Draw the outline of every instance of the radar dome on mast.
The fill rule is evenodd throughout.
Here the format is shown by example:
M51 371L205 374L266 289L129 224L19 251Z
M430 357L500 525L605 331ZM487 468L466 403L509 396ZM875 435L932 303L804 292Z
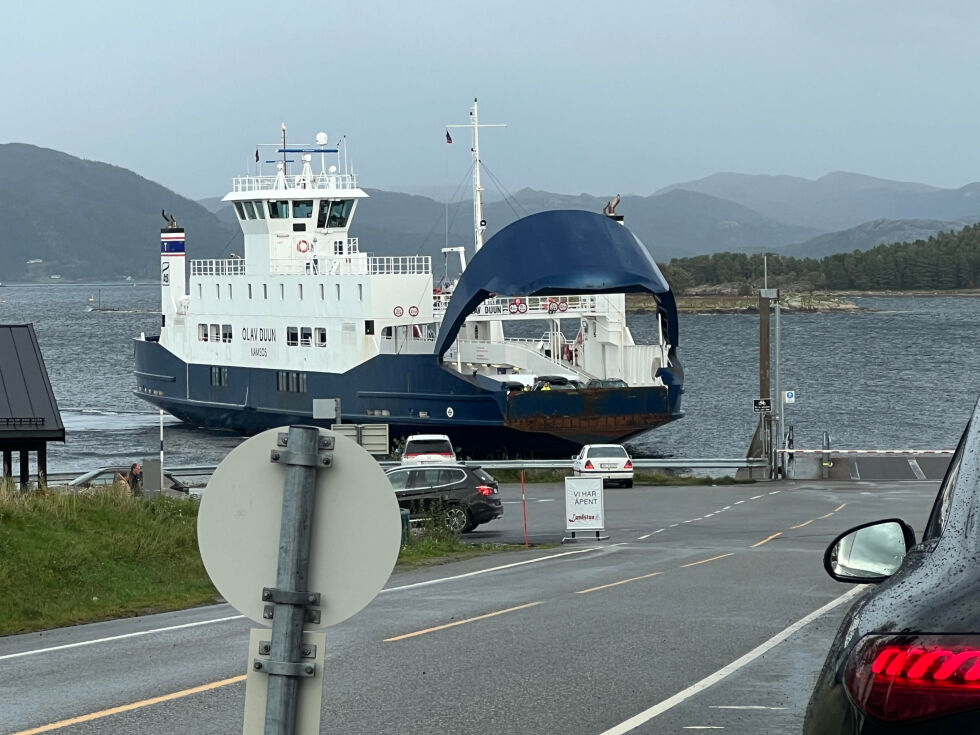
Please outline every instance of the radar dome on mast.
M316 136L316 141L317 145L324 146L328 143L328 135L324 132L319 132Z

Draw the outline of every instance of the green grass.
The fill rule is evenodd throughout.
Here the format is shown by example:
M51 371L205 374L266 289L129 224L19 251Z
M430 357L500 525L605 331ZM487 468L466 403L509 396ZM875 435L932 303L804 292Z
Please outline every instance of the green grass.
M150 501L111 489L84 495L38 491L21 494L8 485L0 488L0 634L30 631L85 622L163 611L215 602L218 596L206 573L198 551L196 535L197 503L161 497Z
M0 636L109 619L162 612L218 602L220 598L207 575L199 554L196 531L198 503L191 500L162 497L149 500L133 496L115 487L83 494L49 492L43 489L20 494L11 482L0 482ZM524 547L468 544L433 521L426 523L400 552L397 569L447 562L493 552Z

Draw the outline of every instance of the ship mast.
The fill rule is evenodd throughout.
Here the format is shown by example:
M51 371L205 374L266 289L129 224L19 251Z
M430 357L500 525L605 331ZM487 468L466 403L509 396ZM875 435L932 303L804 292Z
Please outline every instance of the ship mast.
M479 127L505 127L507 124L478 124L478 101L475 97L470 114L470 123L466 125L448 125L447 128L471 128L472 134L472 146L471 151L473 159L473 217L474 239L474 251L478 252L483 246L483 236L487 225L483 215L482 187L480 175L481 163L479 149Z

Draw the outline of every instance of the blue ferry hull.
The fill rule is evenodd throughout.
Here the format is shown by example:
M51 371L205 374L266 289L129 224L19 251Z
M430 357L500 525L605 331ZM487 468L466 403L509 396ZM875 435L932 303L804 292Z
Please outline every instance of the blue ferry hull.
M335 422L313 420L313 398L340 398L343 423L387 423L393 440L414 433L447 433L462 447L464 455L476 458L503 456L563 456L586 443L617 442L680 417L681 381L662 387L610 388L573 391L527 391L508 397L498 382L478 376L464 377L444 367L435 355L380 355L343 374L306 372L306 393L278 391L277 370L228 366L226 385L211 385L211 365L188 364L152 339L135 340L136 395L189 424L207 428L231 430L248 435L292 423L329 425Z

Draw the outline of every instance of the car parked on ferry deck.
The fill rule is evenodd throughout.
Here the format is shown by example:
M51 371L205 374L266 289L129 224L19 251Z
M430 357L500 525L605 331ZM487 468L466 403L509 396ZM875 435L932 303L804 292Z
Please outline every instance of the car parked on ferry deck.
M430 465L426 466L402 466L387 470L387 474L394 490L400 507L409 510L413 520L422 520L436 516L441 518L450 530L457 533L468 533L480 525L503 516L503 507L498 490L498 482L481 467L465 465Z
M823 561L828 574L838 581L876 585L860 596L845 616L812 692L804 725L804 735L904 733L911 734L980 733L980 455L980 406L978 402L941 484L920 542L916 544L913 529L903 520L894 518L860 525L842 534L828 547Z
M573 476L601 477L606 485L617 483L624 487L632 487L634 478L634 468L630 457L627 451L621 444L593 444L583 446L578 455L572 457Z

